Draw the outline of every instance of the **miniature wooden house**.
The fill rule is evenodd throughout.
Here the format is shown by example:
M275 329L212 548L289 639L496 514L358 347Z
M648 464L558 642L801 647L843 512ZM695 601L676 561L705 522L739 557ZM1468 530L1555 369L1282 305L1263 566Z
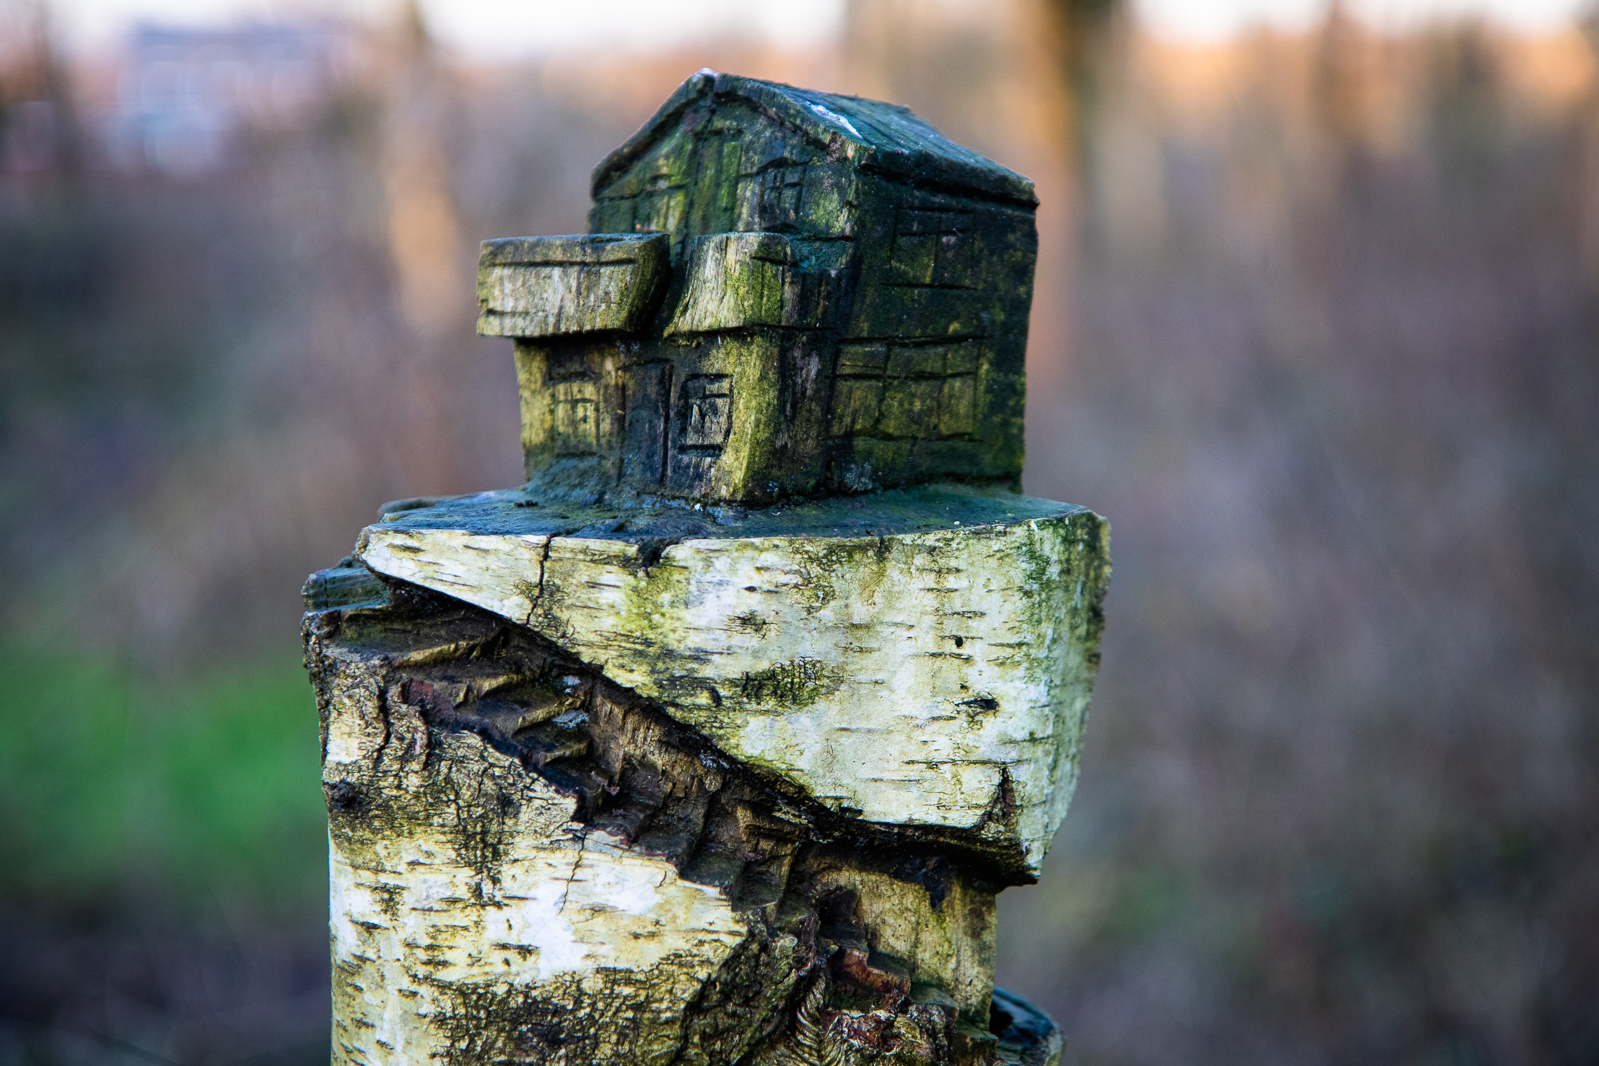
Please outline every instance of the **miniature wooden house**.
M640 131L597 168L589 235L485 241L479 274L480 334L515 337L528 478L541 491L575 496L671 497L752 503L822 491L865 491L942 479L1015 483L1021 472L1025 348L1036 240L1031 182L948 140L902 107L703 71L687 80Z

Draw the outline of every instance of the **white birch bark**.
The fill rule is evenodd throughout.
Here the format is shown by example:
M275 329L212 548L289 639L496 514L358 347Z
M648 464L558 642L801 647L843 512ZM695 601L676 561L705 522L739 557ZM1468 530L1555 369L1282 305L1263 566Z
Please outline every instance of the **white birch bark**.
M1044 1017L992 988L994 893L1031 877L1068 796L1093 667L1106 568L1102 522L1089 512L1014 496L926 490L862 505L823 503L786 515L631 514L631 536L606 512L540 515L520 493L490 493L401 512L363 533L358 564L312 576L306 639L324 719L324 782L330 806L336 1061L367 1066L396 1063L1043 1063L1059 1050L1059 1035ZM933 502L948 509L938 520L905 520Z

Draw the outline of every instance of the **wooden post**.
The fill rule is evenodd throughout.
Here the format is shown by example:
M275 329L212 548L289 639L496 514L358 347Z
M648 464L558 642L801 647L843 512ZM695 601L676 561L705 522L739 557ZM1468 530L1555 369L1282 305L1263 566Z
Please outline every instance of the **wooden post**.
M1072 792L1109 571L1107 524L1085 509L1020 495L1024 350L1035 243L1031 184L941 136L902 108L707 72L695 75L595 175L591 235L486 241L479 274L480 332L515 338L528 483L519 489L393 504L358 539L355 555L307 583L306 656L319 697L330 830L336 1063L1053 1064L1062 1038L1040 1011L993 988L995 893L1033 880Z

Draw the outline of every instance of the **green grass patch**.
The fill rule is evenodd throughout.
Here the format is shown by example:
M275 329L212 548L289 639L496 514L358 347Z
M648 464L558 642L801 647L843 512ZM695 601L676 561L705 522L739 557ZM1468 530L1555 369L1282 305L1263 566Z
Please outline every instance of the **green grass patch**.
M93 899L127 889L156 890L179 905L224 893L271 908L300 906L325 892L325 823L319 781L318 729L313 695L297 655L291 652L194 676L156 679L140 677L115 660L65 655L10 645L0 649L0 895L54 900Z

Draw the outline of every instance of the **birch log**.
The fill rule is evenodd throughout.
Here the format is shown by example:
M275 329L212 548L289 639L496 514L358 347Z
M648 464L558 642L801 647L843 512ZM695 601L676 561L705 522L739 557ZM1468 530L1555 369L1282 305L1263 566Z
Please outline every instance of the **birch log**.
M1106 523L1085 509L1019 495L1021 368L1033 249L1031 185L889 105L701 72L595 173L595 234L487 242L480 270L481 333L515 338L528 483L517 489L389 504L344 561L307 581L304 638L322 721L323 783L329 811L335 1062L361 1066L506 1063L766 1066L1055 1064L1063 1037L1036 1008L993 987L995 894L1034 879L1070 798L1097 657L1109 563Z

